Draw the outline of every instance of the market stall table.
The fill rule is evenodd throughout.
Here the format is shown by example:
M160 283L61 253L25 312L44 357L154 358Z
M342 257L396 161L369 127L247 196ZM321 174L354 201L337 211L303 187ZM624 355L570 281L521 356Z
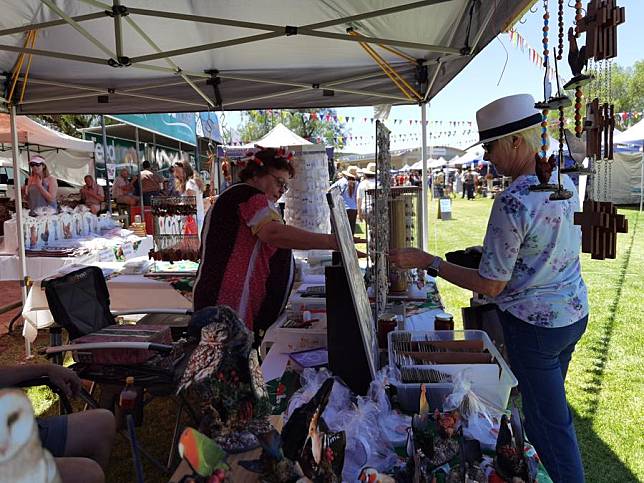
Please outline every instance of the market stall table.
M62 257L58 256L27 256L26 261L27 270L26 274L34 280L40 280L74 264L79 265L91 265L101 261L101 250L92 250L87 253L77 256ZM3 245L0 245L0 281L16 281L20 279L18 267L19 259L17 255L13 252L4 251ZM133 251L132 258L137 257L146 256L152 247L152 237L148 236L144 238L137 237L138 245Z
M140 310L143 314L152 309L185 310L192 310L192 301L176 289L170 281L160 280L142 275L123 275L117 274L107 279L107 285L110 295L110 308L114 311L123 311ZM41 285L41 281L36 281L31 289L25 303L22 314L25 320L23 332L24 337L32 342L36 339L38 330L49 327L54 322L51 314L44 290ZM110 267L118 264L95 264Z

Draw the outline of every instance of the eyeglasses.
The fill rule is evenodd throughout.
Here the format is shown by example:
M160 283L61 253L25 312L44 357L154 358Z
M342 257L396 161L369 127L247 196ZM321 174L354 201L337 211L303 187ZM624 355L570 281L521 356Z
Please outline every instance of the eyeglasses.
M493 146L496 142L498 140L495 140L485 143L482 144L482 148L483 148L485 152L490 153L491 150Z
M286 182L283 178L279 177L276 176L270 173L267 173L272 177L273 177L278 184L279 188L284 191L287 191L289 188L288 182Z

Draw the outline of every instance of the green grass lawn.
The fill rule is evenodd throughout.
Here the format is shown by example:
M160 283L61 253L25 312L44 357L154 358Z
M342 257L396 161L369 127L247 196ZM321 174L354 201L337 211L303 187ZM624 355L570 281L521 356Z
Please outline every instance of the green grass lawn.
M629 219L630 232L618 237L618 256L616 260L594 261L587 255L582 256L583 275L589 288L591 314L588 329L574 354L567 381L568 397L573 410L588 482L615 483L644 481L643 384L642 368L644 340L644 326L642 322L644 283L644 238L639 234L644 228L638 225L638 212L633 209L622 209ZM458 198L453 202L453 221L436 220L436 200L430 203L429 243L430 251L441 256L446 252L482 243L492 201L483 198L469 201ZM174 403L161 399L152 403L146 410L144 427L138 431L140 439L157 456L167 455L175 411ZM132 482L133 474L129 446L122 438L117 438L108 475L108 482ZM469 305L470 292L440 280L438 284L446 309L454 315L458 326L462 326L460 308ZM53 413L55 406L45 392L37 391L31 395L40 412ZM145 462L146 481L163 482L169 479ZM8 352L18 354L22 351L22 341L18 336ZM39 338L35 347L43 346L47 339Z

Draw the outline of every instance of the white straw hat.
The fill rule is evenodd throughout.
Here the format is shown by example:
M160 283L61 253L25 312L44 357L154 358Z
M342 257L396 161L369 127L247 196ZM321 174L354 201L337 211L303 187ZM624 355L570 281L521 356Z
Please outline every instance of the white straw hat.
M476 114L477 125L479 132L479 141L472 146L502 138L541 124L543 117L541 112L534 107L535 102L533 97L528 94L517 94L498 99L479 109Z

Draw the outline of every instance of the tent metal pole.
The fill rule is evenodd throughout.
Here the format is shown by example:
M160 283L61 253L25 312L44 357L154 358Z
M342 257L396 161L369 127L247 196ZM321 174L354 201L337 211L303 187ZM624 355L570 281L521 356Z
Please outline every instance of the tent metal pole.
M51 51L8 45L0 45L0 51L6 51L20 53L30 54L49 57L88 63L104 65L108 65L108 61L105 59L93 57Z
M188 54L217 49L230 46L235 46L269 39L283 36L285 34L281 33L270 32L268 33L260 34L201 45L167 51L131 58L130 61L132 65L143 62Z
M458 16L459 21L456 25L452 30L448 38L447 44L451 45L458 31L458 27L462 22L468 7L470 5L469 2L464 2L461 10ZM439 58L436 65L436 68L429 83L425 93L424 99L427 100L433 86L438 76L440 70L441 64L442 59ZM463 55L454 55L454 58L463 58Z
M113 0L114 19L115 41L115 45L117 60L123 57L122 31L122 27L121 16L117 11L120 6L120 0Z
M375 17L388 15L400 12L432 5L442 3L450 0L424 0L408 4L372 11L332 20L308 25L305 27L312 29L319 29L336 25L349 23Z
M452 47L427 44L392 39L388 39L364 36L359 36L355 37L350 35L328 32L319 31L302 27L298 28L298 35L317 37L331 39L355 42L360 43L367 43L387 45L422 50L429 52L435 52L449 54L460 54L460 49Z
M641 213L643 208L644 194L644 141L642 141L642 150L641 169L640 190L640 205L639 210Z
M106 132L105 117L104 115L101 115L101 129L102 135L103 157L105 166L106 174L106 181L107 195L106 199L108 200L108 211L111 217L112 213L112 193L110 188L110 184L108 164L107 134Z
M140 197L141 219L145 225L144 199L143 186L142 187L141 168L140 150L139 133L139 128L135 126L135 143L137 156L138 176L138 180Z
M2 30L0 30L0 36L12 35L33 30L39 30L66 24L66 20L60 19L61 20L56 20L32 24L26 25L19 27ZM72 17L70 18L76 22L79 22L96 19L103 18L107 15L104 11Z
M12 142L12 155L14 178L14 186L16 209L16 228L18 240L18 265L20 280L22 305L24 309L28 293L27 280L27 272L24 239L23 211L21 177L19 161L19 144L16 117L16 107L12 103L9 107L11 136ZM31 357L31 343L25 337L25 349L27 357ZM30 323L25 319L25 323Z
M427 103L421 103L421 149L422 165L421 212L420 228L421 232L421 246L424 251L428 251L428 242L427 229L429 225L428 206L428 201L427 196L428 192L427 175L427 141L426 137L427 133L426 116Z
M117 61L118 61L118 56L101 42L97 39L78 23L74 20L55 4L50 0L40 0L62 18L72 27L107 55Z

